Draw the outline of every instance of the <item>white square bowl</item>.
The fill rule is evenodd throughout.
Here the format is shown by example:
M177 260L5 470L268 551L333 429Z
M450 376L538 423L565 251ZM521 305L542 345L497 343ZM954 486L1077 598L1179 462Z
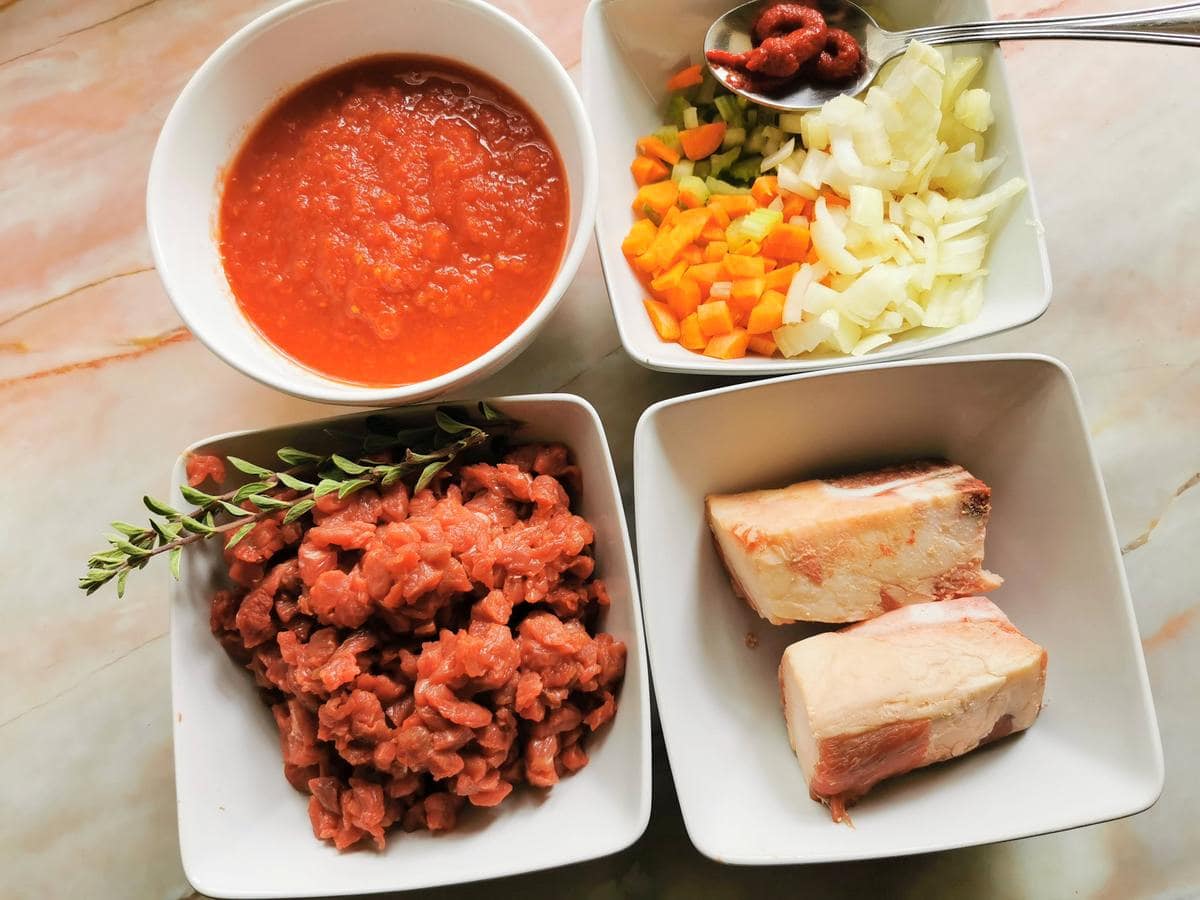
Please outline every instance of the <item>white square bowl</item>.
M712 359L659 339L643 309L645 293L621 251L621 242L633 221L630 207L635 189L629 170L637 137L660 127L666 78L689 60L698 61L706 30L716 17L743 0L592 0L586 12L583 42L583 91L597 140L600 175L596 236L614 314L623 347L636 362L655 370L740 377L769 375L861 364L864 359L835 353L795 359L772 358ZM1004 161L989 183L994 185L1018 175L1030 186L1011 206L988 221L992 231L983 308L976 320L945 331L919 329L870 354L869 361L894 359L944 347L1027 324L1045 312L1050 302L1051 282L1046 249L1001 54L991 44L962 46L961 50L984 58L984 69L975 84L991 91L996 122L988 133L989 155L1001 155ZM886 0L868 7L885 15L888 25L898 28L992 17L987 0Z
M177 802L181 853L185 872L193 887L209 896L250 898L328 896L412 889L504 876L596 858L626 848L643 833L649 817L651 768L649 691L637 587L619 490L600 419L589 403L572 395L546 394L495 400L494 407L525 423L518 439L560 441L570 448L583 473L584 489L579 511L594 525L597 572L607 583L612 602L601 625L628 646L627 668L616 718L588 744L589 765L546 792L520 787L496 809L466 809L457 830L442 834L393 832L385 851L360 850L341 854L313 836L307 813L307 799L284 780L276 727L249 674L230 660L209 631L209 603L220 563L219 548L185 555L181 580L172 587L171 608L172 683ZM323 429L333 422L342 430L365 419L367 412L337 419L215 437L192 446L187 452L231 454L259 462L271 459L276 448L287 445L316 449L323 445ZM182 456L173 473L173 491L187 479ZM418 407L387 412L402 420L421 415Z
M649 655L664 738L687 831L699 851L718 861L743 864L813 863L904 855L1012 839L1100 822L1142 811L1155 802L1163 787L1163 757L1144 660L1109 508L1072 378L1060 362L1040 356L982 356L884 365L779 379L666 401L650 408L639 422L635 442L637 536ZM964 465L993 489L986 565L1007 580L991 597L1049 656L1045 709L1031 730L966 756L883 783L852 809L855 828L833 825L827 808L813 801L789 743L780 703L776 671L785 647L819 629L812 626L771 626L734 596L705 524L704 495L784 485L813 475L940 455Z

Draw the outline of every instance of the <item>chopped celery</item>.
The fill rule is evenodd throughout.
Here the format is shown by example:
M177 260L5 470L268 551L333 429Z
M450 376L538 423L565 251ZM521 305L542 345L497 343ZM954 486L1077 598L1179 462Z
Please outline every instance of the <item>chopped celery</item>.
M753 128L758 124L759 112L758 107L752 107L745 111L745 126L748 128Z
M670 148L678 152L681 150L681 146L678 135L680 130L674 125L668 125L660 128L652 134L659 139Z
M758 125L775 126L778 120L778 112L764 107L760 107L758 113Z
M710 190L706 182L698 177L692 175L679 180L679 197L684 200L684 205L693 208L703 206L709 198Z
M785 138L784 134L781 130L774 126L764 126L762 130L763 138L763 144L760 150L764 156L770 156L777 152L782 145Z
M686 98L679 94L674 94L669 101L667 111L667 116L677 128L685 128L684 119L684 110L688 109L690 105Z
M743 111L732 95L721 95L714 98L714 103L720 116L730 128L741 128L743 121Z
M704 106L711 105L714 100L717 83L710 72L706 69L703 75L704 80L697 90L693 101L699 106Z
M733 221L726 229L726 239L731 250L735 250L750 242L761 244L767 236L782 220L782 213L774 210L759 208L748 214Z
M732 180L748 182L752 181L760 174L763 157L758 155L752 155L735 162L730 168L728 174Z
M762 151L765 143L764 127L760 126L751 130L744 145L747 152L752 153L758 153Z
M711 165L711 174L714 176L719 176L737 160L740 153L740 148L735 147L725 152L710 156L709 161Z
M707 177L711 172L711 165L709 159L696 161L693 167L692 174L702 179Z
M726 195L743 194L750 194L750 189L736 186L716 178L710 176L704 180L706 185L711 194L722 194Z
M738 127L731 127L727 129L722 142L722 149L725 150L742 145L746 138L746 132L744 128Z
M803 117L803 113L789 112L779 114L778 127L786 133L797 134L801 133L801 124Z
M694 175L695 163L691 160L684 158L674 165L672 170L671 179L678 183L683 179Z
M750 102L749 99L741 95L737 95L735 99L736 103L744 110L750 106Z
M683 129L693 129L699 127L699 110L694 106L688 106L682 111Z

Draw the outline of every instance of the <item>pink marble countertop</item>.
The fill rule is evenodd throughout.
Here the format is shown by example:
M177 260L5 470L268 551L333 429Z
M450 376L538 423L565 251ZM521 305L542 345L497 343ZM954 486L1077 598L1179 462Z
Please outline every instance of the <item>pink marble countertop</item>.
M81 565L111 518L135 518L142 493L163 494L179 448L211 433L319 416L329 409L274 393L226 368L191 337L172 310L153 269L145 233L143 195L150 155L160 125L185 79L217 44L274 0L0 0L0 471L4 471L0 658L7 676L0 698L0 798L0 897L195 897L179 865L173 792L165 575L133 578L124 601L108 590L86 600L75 587ZM501 894L587 897L747 897L814 890L826 896L1172 898L1200 895L1200 771L1196 696L1200 677L1200 568L1194 559L1200 512L1200 263L1195 229L1200 213L1195 161L1200 139L1200 52L1144 46L1016 43L1005 48L1049 244L1056 294L1049 312L1032 326L967 346L965 351L1041 351L1062 357L1077 375L1108 488L1141 628L1166 751L1167 789L1153 810L1131 819L1019 842L900 860L798 869L737 869L710 864L691 848L680 822L664 755L658 747L653 818L641 842L613 858L502 883ZM534 346L479 393L568 390L589 398L604 416L624 486L630 488L632 427L647 404L710 382L651 373L631 363L619 346L594 251L555 318ZM568 67L577 70L583 0L506 0L501 4L538 31ZM1116 10L1117 0L994 0L1004 16ZM495 896L496 884L433 892L448 897Z

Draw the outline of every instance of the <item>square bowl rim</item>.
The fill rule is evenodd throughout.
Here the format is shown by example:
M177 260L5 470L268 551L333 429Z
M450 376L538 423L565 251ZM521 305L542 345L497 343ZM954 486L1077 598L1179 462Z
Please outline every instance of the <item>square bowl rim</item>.
M530 394L510 394L484 398L489 404L558 403L582 410L600 443L606 465L603 479L617 506L617 535L621 548L619 565L625 568L629 586L630 628L636 647L626 649L638 658L640 675L636 684L624 681L622 691L634 688L641 706L636 729L637 753L632 762L639 767L636 816L628 830L606 832L613 838L599 837L589 850L529 862L523 854L517 854L513 863L478 876L469 873L436 880L427 879L368 891L372 893L416 891L509 877L600 859L627 849L641 838L650 822L653 776L650 677L638 578L628 525L606 431L595 407L580 395L557 392L542 392ZM183 636L176 609L187 588L186 577L171 581L168 593L172 740L176 817L180 856L185 877L195 889L207 895L235 900L266 900L284 895L269 887L230 890L197 863L193 847L184 840L182 804L179 797L179 742L176 736L179 713L176 681L186 675L174 643ZM480 398L467 397L435 400L395 406L351 409L330 416L222 432L190 443L178 455L171 469L171 495L186 481L182 476L188 454L218 442L257 436L279 430L317 429L329 424L379 413L403 415L447 405L473 406ZM312 890L292 897L348 896L364 893L361 887L350 883L334 892ZM314 839L310 849L317 853L324 845Z
M678 777L674 779L681 815L690 841L701 854L718 863L742 866L794 865L853 862L906 856L999 843L1099 824L1135 815L1152 807L1161 798L1165 783L1165 761L1160 730L1132 598L1109 501L1090 433L1084 430L1084 444L1091 467L1079 476L1096 484L1103 514L1106 550L1116 558L1118 613L1124 634L1135 646L1134 672L1140 707L1135 716L1142 740L1149 742L1152 770L1147 774L1144 793L1127 803L1115 805L1100 816L1063 813L1055 819L1004 829L995 833L930 844L914 840L881 850L805 853L801 851L790 857L725 852L689 814ZM1049 354L1012 352L898 360L816 371L809 371L725 386L662 400L647 408L637 422L634 441L636 534L648 533L642 518L646 500L644 461L650 452L651 431L666 410L711 398L811 380L882 372L886 370L998 363L1046 365L1065 384L1080 420L1086 424L1079 387L1068 365ZM660 712L660 727L668 760L680 758L688 752L666 724ZM653 678L656 658L652 617L644 612L647 653ZM638 557L650 551L639 544ZM657 659L658 665L670 664L671 659Z

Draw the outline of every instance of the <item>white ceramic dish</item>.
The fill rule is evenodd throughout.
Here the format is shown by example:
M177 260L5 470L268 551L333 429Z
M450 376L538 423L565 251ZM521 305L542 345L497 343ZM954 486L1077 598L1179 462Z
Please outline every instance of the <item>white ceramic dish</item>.
M560 440L570 446L585 477L581 511L595 527L597 571L606 580L612 601L602 626L628 645L627 669L616 718L589 743L590 765L546 792L521 786L495 810L465 809L459 829L443 835L393 833L385 852L359 851L342 854L313 837L306 810L308 800L284 780L276 727L247 673L232 662L209 632L209 602L220 560L217 548L185 555L181 580L171 588L171 633L175 763L180 845L185 874L198 891L216 897L309 897L414 889L510 875L599 857L625 848L642 834L649 819L651 764L648 683L637 588L620 495L601 423L591 405L571 395L537 395L496 400L496 408L527 423L520 440ZM280 445L317 448L327 421L221 436L200 442L186 452L218 452L266 462ZM186 480L182 456L174 471L173 491ZM341 428L365 417L366 413L335 420ZM411 409L388 411L401 419L420 414Z
M637 533L648 645L662 730L687 830L697 849L715 860L742 864L810 863L905 855L1017 838L1085 825L1140 812L1154 803L1163 788L1163 756L1139 637L1110 513L1073 380L1060 362L1037 356L987 356L890 364L816 375L801 375L665 401L650 408L639 422L635 444ZM1046 707L1031 730L968 756L880 784L852 812L855 829L832 824L827 809L811 800L787 738L775 674L784 648L816 630L810 626L770 626L733 595L703 519L705 494L783 485L813 475L932 455L944 456L964 465L993 488L986 565L1007 580L991 597L1026 634L1049 649Z
M1051 291L1050 272L1032 187L992 222L995 230L987 259L988 275L983 310L973 322L945 331L914 332L864 358L828 354L791 360L749 357L738 360L714 360L658 339L643 309L644 291L620 251L621 242L633 221L630 207L635 189L629 170L637 137L661 126L660 109L668 76L689 61L698 61L706 30L715 18L741 0L592 0L585 16L583 51L583 85L585 100L597 136L600 167L600 199L596 227L597 241L621 342L635 361L652 369L739 377L774 375L899 358L1007 330L1037 319L1048 307ZM996 185L1015 175L1030 180L1001 55L990 45L970 45L960 49L984 57L985 67L976 84L991 91L996 121L989 133L990 151L1006 157L991 183ZM889 25L904 27L992 17L987 0L883 0L868 7L883 12Z
M594 140L578 94L561 64L539 39L514 19L481 0L292 0L254 20L221 45L186 84L165 122L152 160L147 195L148 230L155 263L169 295L188 328L224 361L257 380L292 394L324 402L377 405L434 397L495 372L519 353L547 320L576 273L588 243L596 211L597 173ZM566 251L558 273L538 307L509 337L478 359L437 378L402 386L370 387L331 380L295 362L265 341L240 313L226 280L215 239L221 176L248 133L273 102L304 81L348 61L382 53L410 53L451 58L486 73L512 90L541 118L561 155L570 191L570 220Z

